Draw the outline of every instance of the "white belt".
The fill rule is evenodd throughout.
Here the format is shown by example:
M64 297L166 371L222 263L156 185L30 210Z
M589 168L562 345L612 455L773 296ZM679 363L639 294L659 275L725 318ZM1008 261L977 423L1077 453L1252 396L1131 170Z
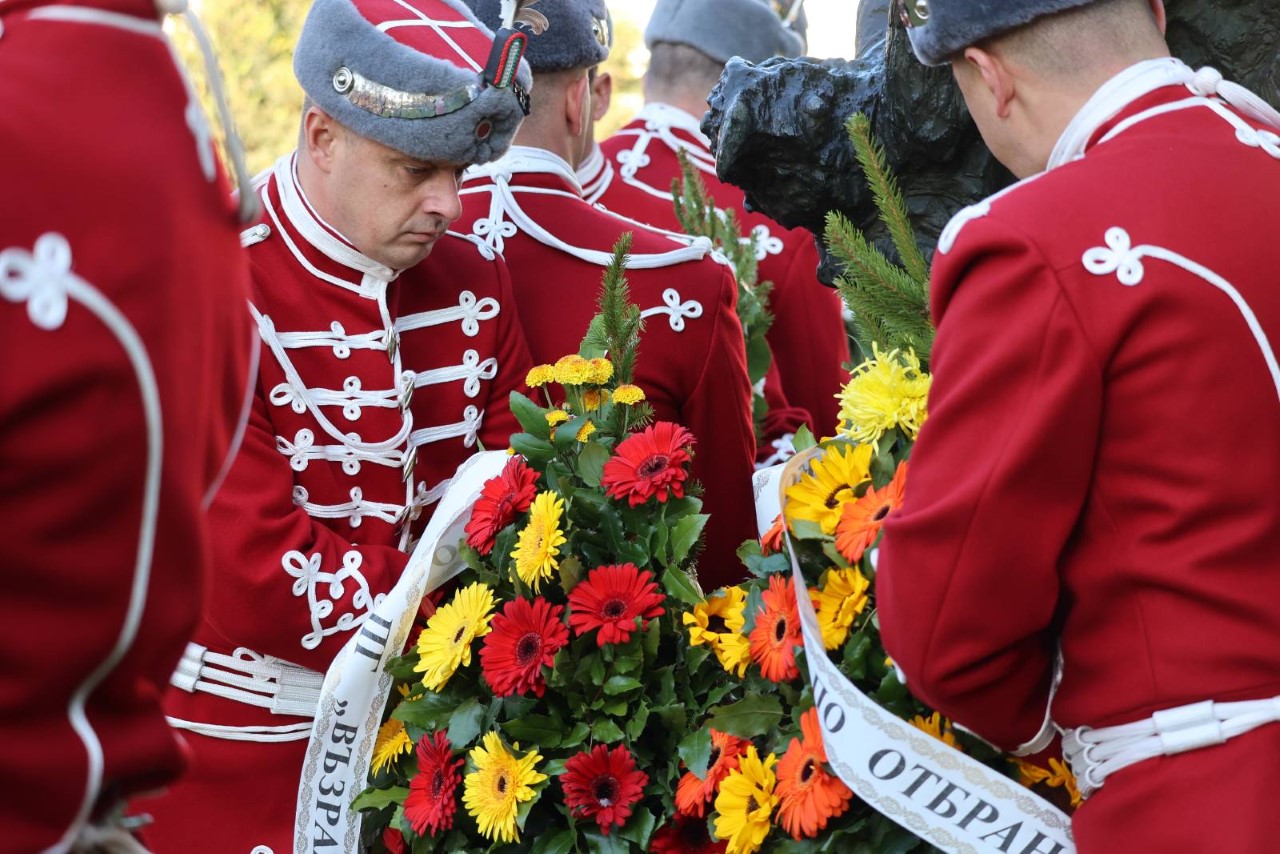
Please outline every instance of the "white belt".
M325 675L271 656L265 656L243 648L236 649L234 655L216 653L197 643L188 643L178 667L170 681L172 685L188 692L204 692L267 710L274 714L314 718Z
M1074 772L1081 795L1086 797L1099 788L1110 774L1141 761L1163 755L1167 756L1216 745L1266 724L1280 721L1280 696L1262 700L1220 703L1205 701L1156 712L1149 718L1122 725L1099 728L1082 727L1064 731L1063 750Z

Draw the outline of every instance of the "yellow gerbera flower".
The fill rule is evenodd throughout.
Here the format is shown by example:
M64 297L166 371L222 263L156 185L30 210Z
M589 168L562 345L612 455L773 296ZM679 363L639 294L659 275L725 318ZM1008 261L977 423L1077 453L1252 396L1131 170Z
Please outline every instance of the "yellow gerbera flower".
M590 362L575 354L563 357L557 361L553 368L553 379L562 385L581 385L588 382L593 374L593 370Z
M570 420L570 415L566 412L560 409L555 409L545 414L545 418L548 426L553 428Z
M578 442L583 443L587 442L589 438L597 429L593 423L588 420L579 430L575 437Z
M918 714L910 720L911 725L948 745L953 748L960 749L955 737L950 721L942 717L940 713L935 711L927 719Z
M640 387L630 384L625 384L617 386L613 393L613 399L615 403L626 405L633 405L646 399L644 391Z
M605 358L593 358L589 363L591 371L587 381L596 385L601 385L609 381L613 377L614 369L612 362Z
M376 739L372 759L372 767L375 774L394 764L397 758L413 751L414 745L412 740L407 733L404 723L397 719L391 718L380 727Z
M877 345L873 345L874 356L855 368L848 383L837 396L841 404L839 416L841 423L838 433L859 442L875 445L887 430L897 427L914 441L927 415L927 399L932 377L921 370L920 362L914 351L881 353Z
M565 507L564 501L555 492L545 491L536 497L531 507L529 521L519 534L516 549L511 553L518 577L535 591L539 590L542 580L551 577L558 565L559 547L567 541L559 526Z
M750 640L741 633L745 622L744 612L747 594L738 586L726 588L695 606L693 612L681 614L683 623L689 627L690 644L694 646L709 645L722 666L728 672L736 671L740 679L744 675L749 661Z
M810 591L816 610L825 648L829 650L837 649L844 644L854 620L866 607L868 600L869 581L857 568L847 569L831 569L826 576L826 583L820 592Z
M727 840L727 854L749 854L758 850L771 829L771 816L778 804L778 799L775 794L776 776L773 770L778 758L770 753L762 762L755 746L751 745L740 759L738 768L730 773L721 784L715 800L715 834L717 838Z
M483 583L475 583L458 591L450 602L437 610L419 636L417 644L419 659L414 670L423 673L422 685L429 690L438 691L444 686L460 666L469 666L471 662L471 642L489 633L494 601L492 589Z
M1018 772L1020 783L1029 788L1041 782L1050 787L1064 787L1070 798L1071 806L1078 806L1082 800L1074 774L1068 765L1057 759L1051 758L1047 761L1050 767L1046 769L1021 759L1014 759Z
M544 364L536 366L529 371L526 377L526 385L533 387L538 387L553 381L554 379L553 366Z
M485 734L481 745L472 749L469 755L477 770L465 776L463 801L469 814L476 819L479 831L489 839L501 842L516 842L519 838L517 818L520 803L532 800L537 794L531 787L547 779L546 775L534 770L534 765L543 758L534 750L520 758L507 750L496 733L490 732ZM513 749L520 750L517 743Z
M868 480L872 449L869 445L845 446L832 446L823 457L812 461L812 474L803 473L800 481L787 489L786 513L788 521L803 519L819 524L825 535L833 535L839 522L844 504L856 500L854 489L860 484Z

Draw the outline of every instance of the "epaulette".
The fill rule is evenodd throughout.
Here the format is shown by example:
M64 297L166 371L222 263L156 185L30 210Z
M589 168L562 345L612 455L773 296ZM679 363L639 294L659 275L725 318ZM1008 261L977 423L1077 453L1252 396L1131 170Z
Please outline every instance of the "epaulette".
M270 236L271 232L270 226L265 223L259 223L242 231L240 235L240 243L243 248L247 248L262 242Z

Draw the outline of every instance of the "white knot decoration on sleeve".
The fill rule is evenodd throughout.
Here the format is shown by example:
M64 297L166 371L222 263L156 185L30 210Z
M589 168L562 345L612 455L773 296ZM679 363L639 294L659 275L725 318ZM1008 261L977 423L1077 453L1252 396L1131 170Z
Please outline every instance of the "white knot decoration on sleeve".
M0 251L0 295L12 302L26 302L28 316L33 324L47 331L58 329L65 321L68 304L68 291L75 277L71 270L72 253L66 238L59 234L50 232L37 238L32 253L16 247Z
M301 637L301 645L308 650L315 650L326 636L354 629L366 621L371 611L385 599L385 594L373 595L366 578L360 571L364 556L358 551L353 550L344 554L342 568L332 573L321 571L321 556L318 552L308 557L293 549L282 556L282 566L295 580L291 590L295 597L306 597L313 631ZM341 614L331 625L325 626L324 621L334 614L336 601L344 597L347 583L353 583L356 588L351 597L352 611ZM328 595L321 598L322 592Z
M678 291L673 288L666 288L663 293L663 299L664 305L646 309L641 312L642 318L665 314L669 316L669 326L675 333L683 332L685 328L685 319L696 319L703 316L703 306L695 300L683 301Z
M1107 247L1096 247L1085 252L1082 261L1087 271L1100 277L1115 274L1121 284L1131 287L1141 283L1145 272L1141 254L1132 245L1130 237L1124 229L1117 227L1107 229L1104 237Z

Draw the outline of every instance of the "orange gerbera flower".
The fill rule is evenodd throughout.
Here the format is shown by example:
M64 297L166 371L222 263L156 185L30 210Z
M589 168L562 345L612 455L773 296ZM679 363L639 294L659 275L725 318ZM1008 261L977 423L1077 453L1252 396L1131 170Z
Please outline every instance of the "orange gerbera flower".
M781 551L784 537L783 516L780 512L770 527L761 537L761 550L764 555L771 555Z
M866 549L874 543L887 516L902 505L908 462L903 462L897 469L891 482L879 491L871 485L865 494L856 501L845 505L836 529L836 546L841 555L853 564L859 561Z
M776 574L769 577L769 587L762 595L765 607L758 613L755 625L749 635L751 660L760 665L764 677L774 682L790 681L800 676L795 654L795 649L803 643L793 578Z
M814 837L825 828L829 819L844 814L854 793L840 780L825 769L826 756L818 721L816 708L811 708L801 716L802 740L794 738L777 766L777 794L780 800L778 817L780 826L797 840Z
M701 779L688 770L679 781L675 798L677 809L680 814L702 818L705 814L706 806L716 796L720 784L729 773L738 768L740 758L750 745L750 741L711 729L712 748L706 777Z

